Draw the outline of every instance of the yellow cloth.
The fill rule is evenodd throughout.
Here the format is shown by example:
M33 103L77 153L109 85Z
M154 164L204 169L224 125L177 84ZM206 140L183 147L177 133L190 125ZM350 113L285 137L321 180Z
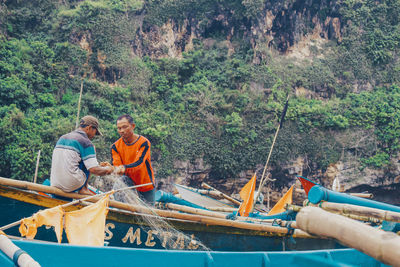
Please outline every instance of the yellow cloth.
M62 221L64 210L59 206L53 208L40 211L35 214L31 217L22 219L19 229L21 236L25 236L29 239L34 239L37 232L37 228L43 225L50 226L54 227L54 230L56 234L58 242L61 243L62 235Z
M293 188L294 186L292 185L291 187L285 194L275 205L269 212L267 215L272 215L280 213L285 211L285 205L288 204L292 204L292 198Z
M108 207L109 194L108 194L96 203L76 211L69 212L65 213L65 230L69 243L77 245L104 246L104 240L105 222L108 211L107 207Z
M252 211L254 199L254 193L256 185L256 174L254 174L254 175L250 181L243 187L239 194L243 201L239 208L238 213L242 216L248 217L250 212Z
M21 225L20 223L19 231L22 237L25 236L29 239L34 239L35 236L37 232L37 228L38 226L36 223L36 222L33 217L29 217L21 220Z

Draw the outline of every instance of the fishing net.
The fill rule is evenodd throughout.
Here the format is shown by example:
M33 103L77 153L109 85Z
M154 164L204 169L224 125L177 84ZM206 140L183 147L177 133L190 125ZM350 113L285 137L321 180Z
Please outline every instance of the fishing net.
M129 189L114 193L114 199L125 203L142 206L145 212L139 213L146 226L143 228L149 228L144 230L151 233L152 237L154 237L154 242L158 242L164 248L168 250L172 249L177 250L194 250L209 251L211 250L193 235L187 235L175 228L163 218L158 215L153 211L154 207L141 199L138 195L135 189ZM113 183L113 189L115 190L132 186L130 178L126 179L116 175L110 175L104 178Z

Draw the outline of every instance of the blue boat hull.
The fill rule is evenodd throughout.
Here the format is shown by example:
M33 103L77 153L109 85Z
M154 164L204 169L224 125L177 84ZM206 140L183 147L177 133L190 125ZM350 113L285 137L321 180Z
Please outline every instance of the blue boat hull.
M30 256L44 267L49 266L65 267L74 266L93 266L100 267L105 266L109 267L116 266L142 266L185 267L189 266L194 267L237 267L250 266L255 267L260 266L310 266L314 263L314 266L355 266L372 267L385 266L374 259L356 250L352 249L323 250L296 252L220 252L188 251L141 249L118 248L108 247L90 247L76 246L65 244L54 244L31 241L16 240L14 243L23 250L27 252ZM13 262L0 252L0 266L14 266Z
M217 226L207 226L195 223L188 222L170 221L169 223L188 236L192 236L201 241L204 245L213 250L222 251L274 251L297 250L305 250L329 248L342 248L342 246L333 240L310 238L295 238L263 232L239 229L233 229L229 227ZM164 237L154 238L148 234L151 229L145 225L140 219L130 214L116 213L110 211L106 222L105 237L105 241L110 246L144 248L163 249ZM7 198L0 197L0 211L2 214L0 221L0 225L6 225L25 217L27 217L44 208L43 207ZM35 239L56 242L56 237L53 230L40 227ZM6 231L7 235L20 236L17 226ZM178 249L190 249L186 242L182 248L182 243L178 240L174 240ZM64 232L63 238L63 242L68 242Z
M208 225L194 222L170 219L166 221L187 236L199 240L208 248L215 251L274 251L297 250L332 249L344 247L333 240L314 238L299 238L286 235L260 231L242 229L225 226ZM182 242L179 236L169 237L163 234L157 235L151 230L141 216L128 212L111 209L107 216L105 234L105 241L109 246L137 248L165 249L165 243L167 238L171 238L168 241L174 249L197 249L190 246L189 240ZM38 211L47 208L63 204L66 202L56 199L50 198L33 193L16 189L0 187L0 227L30 216ZM39 228L35 239L49 241L56 241L56 237L54 231L43 226ZM20 236L17 226L5 231L9 235ZM78 206L70 206L71 210L81 208ZM68 242L64 233L63 242Z

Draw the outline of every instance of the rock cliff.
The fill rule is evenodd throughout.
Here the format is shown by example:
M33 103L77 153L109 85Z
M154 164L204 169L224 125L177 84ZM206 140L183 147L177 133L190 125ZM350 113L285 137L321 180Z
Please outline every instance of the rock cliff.
M317 5L315 1L305 0L297 1L268 1L259 16L237 21L234 16L234 11L216 6L219 12L214 12L212 16L202 20L189 17L180 22L170 19L161 26L140 24L137 33L137 37L132 44L133 54L140 56L146 55L154 58L171 57L180 58L183 52L190 50L193 46L193 39L207 43L212 37L217 35L224 38L232 54L236 51L231 42L234 37L242 38L251 44L254 51L254 63L258 63L265 55L265 51L276 51L285 56L301 58L311 56L310 48L331 40L342 42L342 26L341 19L337 11L340 6L334 1L319 1Z
M305 59L313 60L313 50L324 49L324 44L331 42L342 43L344 23L338 11L340 7L339 1L327 1L298 0L296 1L267 1L265 5L261 16L251 17L245 20L237 21L232 11L222 7L215 7L219 11L214 13L204 21L190 16L179 22L171 19L161 25L139 23L136 38L132 42L132 54L142 57L161 58L166 57L181 58L183 52L191 50L195 42L201 42L207 47L215 44L214 35L224 39L218 43L227 47L230 54L235 52L237 48L233 42L234 38L240 38L246 41L253 49L253 63L258 64L267 58L270 53L294 62ZM368 133L363 133L361 137L353 133L350 137L339 134L335 137L337 142L345 147L340 160L330 165L325 172L312 170L313 162L305 157L290 159L286 162L278 165L270 166L268 170L276 181L271 183L272 199L276 201L294 182L300 187L296 180L295 175L301 175L330 188L334 178L339 179L342 192L360 192L367 191L375 194L375 199L391 203L400 204L400 198L398 192L400 185L400 155L391 161L388 168L378 170L362 167L356 157L358 146L363 142L376 142L368 137ZM238 173L236 177L220 179L210 179L209 174L211 168L204 163L202 158L198 158L195 162L176 162L175 167L179 174L158 182L158 188L171 191L173 182L200 188L201 181L205 181L227 194L237 195L240 190L251 177L255 170ZM311 92L300 86L296 90L296 95L311 98L325 99L331 96L325 87ZM263 166L257 166L258 175L261 176ZM158 162L154 162L155 170ZM253 84L254 89L259 85ZM266 193L266 186L262 191ZM321 52L320 57L325 56Z

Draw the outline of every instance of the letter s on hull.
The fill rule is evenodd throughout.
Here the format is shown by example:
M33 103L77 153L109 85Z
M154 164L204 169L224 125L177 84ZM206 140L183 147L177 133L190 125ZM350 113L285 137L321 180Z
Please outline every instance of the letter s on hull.
M112 230L111 232L110 227L111 229L115 229L115 225L112 223L107 223L105 226L105 235L104 240L108 240L112 239L113 235Z

